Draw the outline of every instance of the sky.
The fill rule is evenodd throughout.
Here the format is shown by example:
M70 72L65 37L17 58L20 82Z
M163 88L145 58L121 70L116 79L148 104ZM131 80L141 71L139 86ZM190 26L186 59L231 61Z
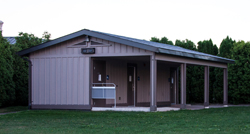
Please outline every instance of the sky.
M249 11L250 0L0 0L0 20L4 22L3 27L3 37L14 36L18 36L19 32L31 33L41 38L44 31L48 31L51 35L51 39L58 38L83 29L87 29L135 38L149 40L153 37L161 38L165 36L174 43L176 39L183 40L188 39L192 41L196 44L200 41L212 39L213 43L219 47L222 40L228 36L237 41L241 40L250 41L250 9Z

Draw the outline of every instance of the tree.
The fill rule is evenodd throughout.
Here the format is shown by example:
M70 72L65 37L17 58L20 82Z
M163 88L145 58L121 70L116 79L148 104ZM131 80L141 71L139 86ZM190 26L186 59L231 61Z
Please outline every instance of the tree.
M229 64L229 71L228 69L229 75L228 79L229 85L229 102L232 103L236 104L241 103L250 103L250 58L250 42L245 43L244 41L240 41L236 43L235 43L232 48L230 57L235 60L235 64Z
M162 37L160 41L160 43L166 44L173 45L173 43L170 39L169 41L167 37Z
M149 41L156 42L160 42L160 39L156 37L151 37L151 40Z
M176 46L179 46L187 49L194 50L196 51L197 49L196 50L196 45L191 41L187 39L186 40L180 41L181 40L176 40L175 43Z
M0 107L13 104L15 99L15 89L14 91L15 85L12 78L14 73L12 65L13 63L13 59L10 45L7 40L2 37L2 34L0 30Z
M163 37L160 39L156 37L151 37L151 40L149 41L156 42L157 42L165 44L173 45L173 43L170 39L169 41L167 37Z
M233 45L235 42L236 41L231 39L233 38L231 38L228 36L224 39L223 40L220 45L219 52L219 56L227 58L230 58L231 56L231 50L233 46Z
M16 51L17 52L24 49L35 46L44 42L49 41L50 37L50 35L48 32L44 32L43 37L44 38L39 38L32 34L31 34L20 32L18 37L16 37L16 44L12 46L12 51L14 59L13 65L14 71L13 79L15 83L16 87L15 89L16 95L16 99L15 104L18 105L27 105L28 101L28 78L29 78L28 74L28 69L29 65L28 62L23 60L20 56L16 55Z
M207 40L199 41L198 44L198 51L209 54L213 55L217 55L218 53L218 47L214 44L213 43L211 39ZM209 67L209 100L210 102L214 102L215 98L215 92L214 94L215 88L214 84L216 81L216 76L215 67ZM204 96L204 91L202 90L200 90L204 88L204 67L199 67L199 71L196 72L199 73L199 81L198 85L200 85L199 90L200 88L199 96ZM202 102L204 101L202 100L201 100ZM202 97L201 99L203 99Z
M186 81L187 79L186 86L186 92L187 96L186 94L187 103L190 103L197 102L197 98L200 96L197 96L196 89L197 86L196 83L197 80L196 79L197 76L196 75L197 66L187 66ZM180 40L176 40L175 43L176 46L178 46L188 49L197 51L196 50L196 45L191 41L187 39L182 41Z
M214 88L213 92L212 96L213 96L212 98L214 103L222 103L223 101L223 96L222 98L223 94L223 69L221 68L215 68L215 79L216 79L214 83L213 84L213 90ZM218 56L226 58L231 58L231 50L233 46L233 45L235 42L235 40L233 40L228 36L224 39L223 39L220 45Z

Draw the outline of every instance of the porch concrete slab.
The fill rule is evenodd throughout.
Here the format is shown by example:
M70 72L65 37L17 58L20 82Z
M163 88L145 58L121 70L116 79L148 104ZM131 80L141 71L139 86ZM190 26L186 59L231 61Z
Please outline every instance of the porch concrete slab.
M159 107L158 106L157 111L161 112L168 111L176 111L180 110L180 108L170 107Z
M109 107L92 107L92 111L126 111L130 112L128 111L141 112L150 112L150 108L148 107L115 107L117 108L111 107L113 108ZM180 110L180 108L168 107L159 107L158 106L157 111L161 112L168 111L176 111Z
M150 108L148 107L115 107L117 108L111 107L113 108L109 107L92 107L92 111L129 111L144 112L150 112Z

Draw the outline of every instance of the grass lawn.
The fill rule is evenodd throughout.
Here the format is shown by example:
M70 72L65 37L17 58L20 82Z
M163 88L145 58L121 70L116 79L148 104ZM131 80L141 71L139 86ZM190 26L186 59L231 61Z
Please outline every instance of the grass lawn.
M27 110L28 108L28 106L11 106L13 107L0 108L0 113L4 113L13 112Z
M91 133L158 133L250 133L250 107L229 107L227 108L208 109L193 111L187 110L164 112L151 112L147 113L143 112L91 112L59 110L27 110L12 114L0 115L0 133L65 133L82 133L86 134Z

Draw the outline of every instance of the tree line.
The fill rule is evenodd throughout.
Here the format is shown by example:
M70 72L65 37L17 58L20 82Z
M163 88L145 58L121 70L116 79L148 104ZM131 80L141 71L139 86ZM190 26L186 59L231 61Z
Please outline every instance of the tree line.
M214 44L211 39L207 40L199 41L196 46L192 41L187 39L185 40L176 40L175 44L170 40L166 37L162 37L161 39L154 37L151 38L151 41L156 42L172 45L179 46L188 49L205 53L235 60L235 64L228 64L228 95L229 103L236 104L246 103L250 103L250 46L250 42L239 41L237 42L231 38L227 36L221 43L219 48ZM187 103L204 103L204 66L187 66L186 83L186 93ZM210 103L223 103L223 69L221 68L209 67L209 99Z
M22 105L27 106L28 104L28 67L28 63L19 56L16 53L21 50L40 44L49 41L51 35L47 32L44 32L43 37L39 38L31 34L20 32L18 37L14 38L16 39L16 43L14 44L10 44L2 35L1 30L0 32L0 107L15 105Z

